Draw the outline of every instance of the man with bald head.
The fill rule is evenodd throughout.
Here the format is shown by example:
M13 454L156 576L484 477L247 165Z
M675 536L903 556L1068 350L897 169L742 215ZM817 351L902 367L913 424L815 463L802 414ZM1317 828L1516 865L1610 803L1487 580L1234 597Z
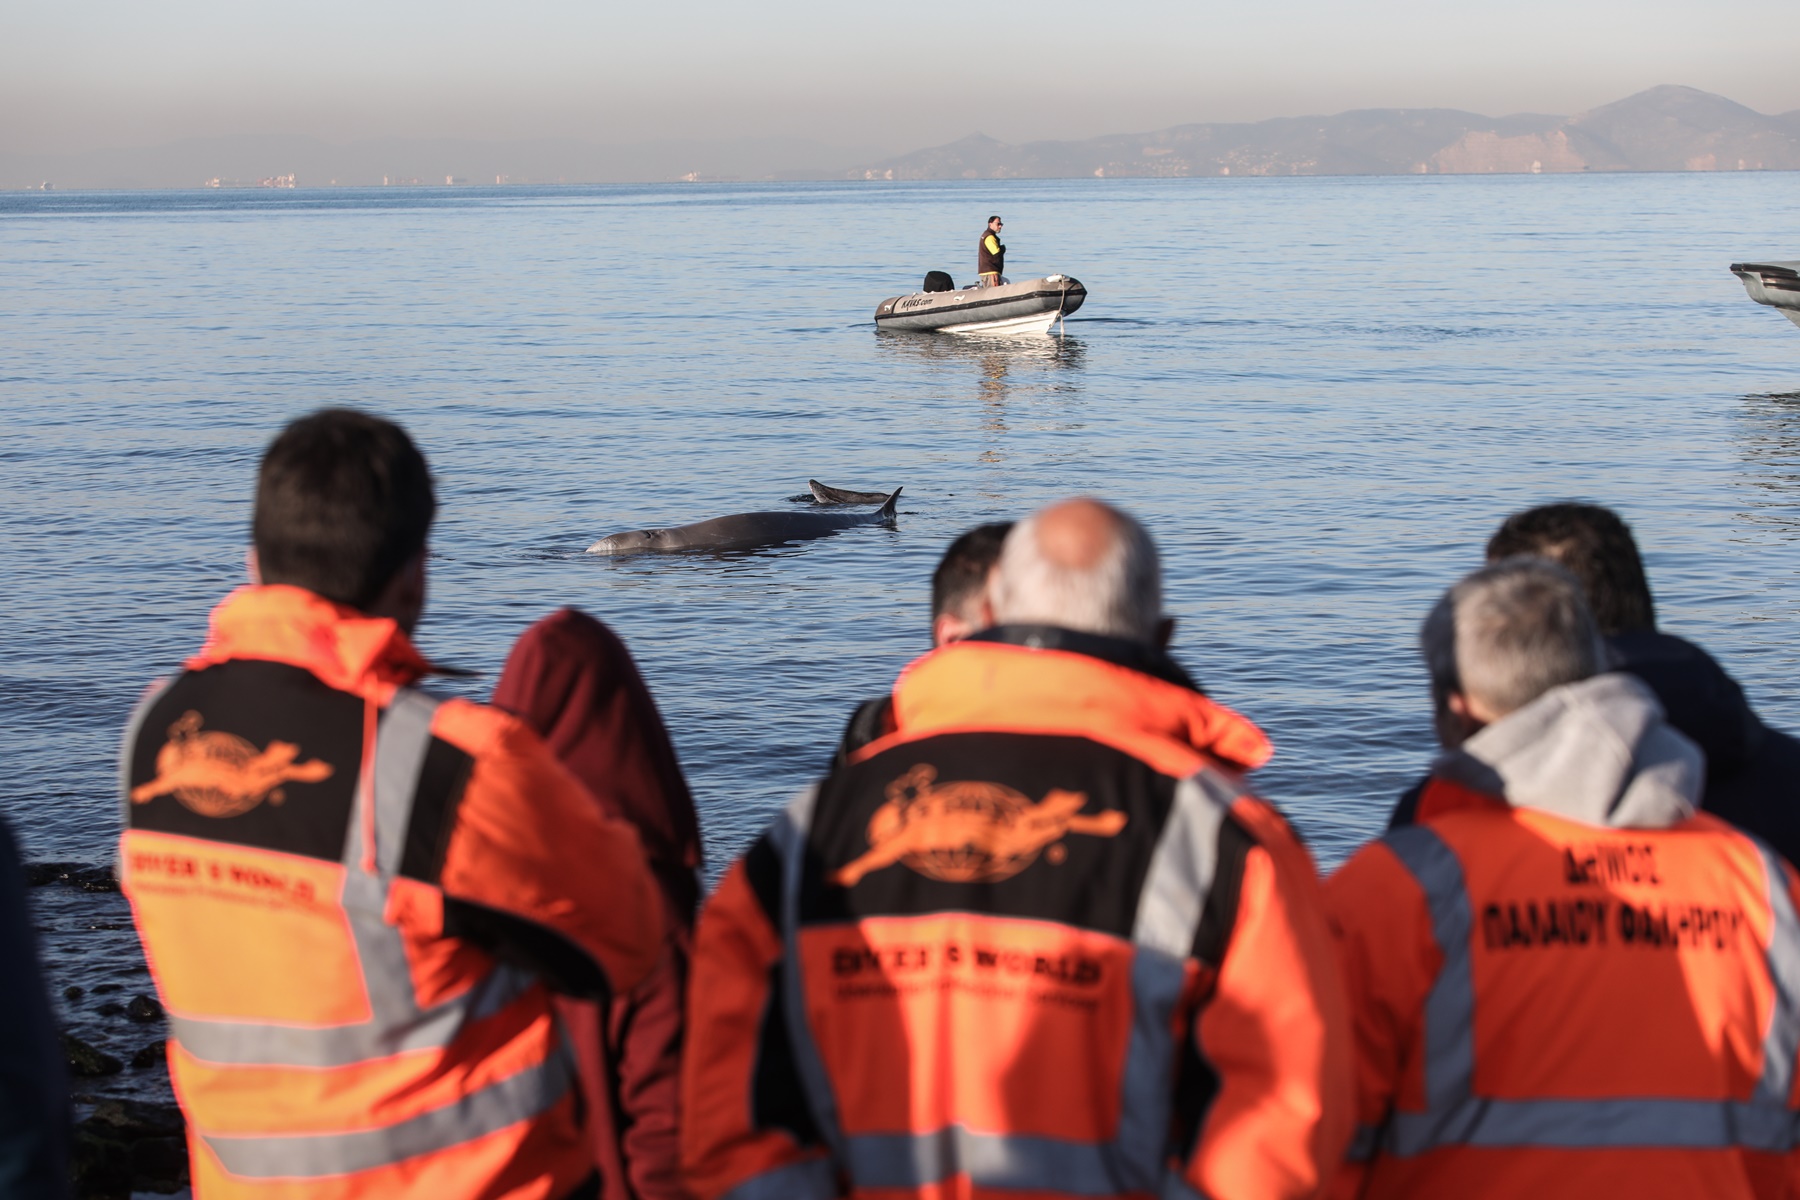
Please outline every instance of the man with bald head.
M1010 530L988 589L994 626L935 649L906 668L892 691L892 730L860 747L793 803L726 876L699 923L684 1087L683 1163L696 1196L881 1197L1016 1193L1044 1197L1306 1197L1322 1190L1350 1135L1350 1031L1311 860L1275 810L1246 793L1240 776L1270 756L1268 740L1246 719L1208 699L1167 655L1157 548L1137 521L1100 501L1082 497L1050 506Z

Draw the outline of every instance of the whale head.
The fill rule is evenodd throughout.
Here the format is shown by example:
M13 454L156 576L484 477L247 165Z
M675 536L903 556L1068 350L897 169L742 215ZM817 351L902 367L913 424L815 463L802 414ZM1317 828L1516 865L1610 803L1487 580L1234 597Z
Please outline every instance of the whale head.
M661 549L661 539L666 531L658 529L647 529L622 532L604 537L587 548L587 554L630 554Z

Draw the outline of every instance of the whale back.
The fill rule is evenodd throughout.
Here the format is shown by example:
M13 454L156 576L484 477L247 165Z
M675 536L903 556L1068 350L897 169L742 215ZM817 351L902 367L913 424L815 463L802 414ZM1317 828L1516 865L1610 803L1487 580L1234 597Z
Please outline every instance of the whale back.
M832 487L815 480L808 480L808 488L816 503L828 505L846 505L881 504L888 498L886 493L856 491Z
M752 549L823 536L843 529L866 525L892 525L896 519L896 505L902 489L895 489L878 510L857 512L773 511L732 514L665 529L631 531L604 537L589 547L589 553L626 554L656 551L731 551Z

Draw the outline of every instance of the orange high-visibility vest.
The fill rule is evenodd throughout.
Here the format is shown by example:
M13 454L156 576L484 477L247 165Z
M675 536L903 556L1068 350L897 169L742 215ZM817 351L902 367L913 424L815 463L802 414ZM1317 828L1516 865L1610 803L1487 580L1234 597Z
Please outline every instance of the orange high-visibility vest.
M907 669L895 691L896 731L866 746L790 807L727 876L701 916L696 951L684 1085L684 1153L692 1189L702 1198L1030 1198L1163 1196L1258 1200L1316 1195L1350 1135L1348 1029L1311 861L1280 817L1241 788L1234 771L1267 759L1269 744L1252 724L1200 694L1164 657L1147 648L1058 630L1013 627L937 651Z
M1327 886L1357 1032L1360 1126L1338 1194L1393 1197L1790 1197L1799 1183L1800 932L1794 870L1754 839L1705 814L1657 830L1600 827L1521 807L1433 778L1420 800L1421 823L1391 832L1342 867Z
M630 831L603 818L527 729L498 711L401 687L422 665L396 630L288 588L240 592L216 615L214 644L142 703L125 746L126 829L121 846L122 877L169 1020L171 1077L186 1118L198 1197L526 1197L561 1200L594 1175L566 1042L552 1011L545 970L496 958L514 934L564 956L559 967L604 990L606 968L627 986L652 962L659 930L652 886ZM639 927L592 937L575 903ZM547 851L560 838L574 856L565 867Z

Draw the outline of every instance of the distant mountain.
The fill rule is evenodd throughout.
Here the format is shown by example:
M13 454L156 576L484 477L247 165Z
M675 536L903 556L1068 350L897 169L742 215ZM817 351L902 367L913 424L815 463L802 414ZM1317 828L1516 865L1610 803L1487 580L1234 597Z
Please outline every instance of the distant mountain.
M219 186L281 186L280 178L293 175L296 186L409 184L584 183L676 181L683 179L839 179L849 165L869 156L870 148L835 147L812 141L774 138L607 145L566 138L497 142L451 139L382 139L335 145L309 136L246 136L191 139L161 146L97 151L71 155L0 154L0 188L33 187L46 182L57 188L195 188L217 179Z
M1148 134L1109 135L1081 141L1044 141L1012 146L981 135L852 169L849 178L901 180L1108 177L1152 177L1383 174L1554 173L1592 171L1800 170L1800 111L1770 116L1694 88L1664 85L1572 117L1526 114L1495 118L1449 109L1367 109L1326 117L1279 118L1260 122L1180 125Z
M725 139L606 145L574 139L499 141L394 138L338 144L303 136L241 136L192 139L161 146L57 155L0 153L0 189L51 185L57 188L188 188L206 186L283 186L650 182L683 180L960 179L1622 171L1800 170L1800 110L1771 117L1692 87L1662 86L1572 117L1526 114L1495 118L1449 109L1368 109L1327 116L1176 126L1156 132L1012 145L978 134L950 144L871 163L872 150L793 139Z

